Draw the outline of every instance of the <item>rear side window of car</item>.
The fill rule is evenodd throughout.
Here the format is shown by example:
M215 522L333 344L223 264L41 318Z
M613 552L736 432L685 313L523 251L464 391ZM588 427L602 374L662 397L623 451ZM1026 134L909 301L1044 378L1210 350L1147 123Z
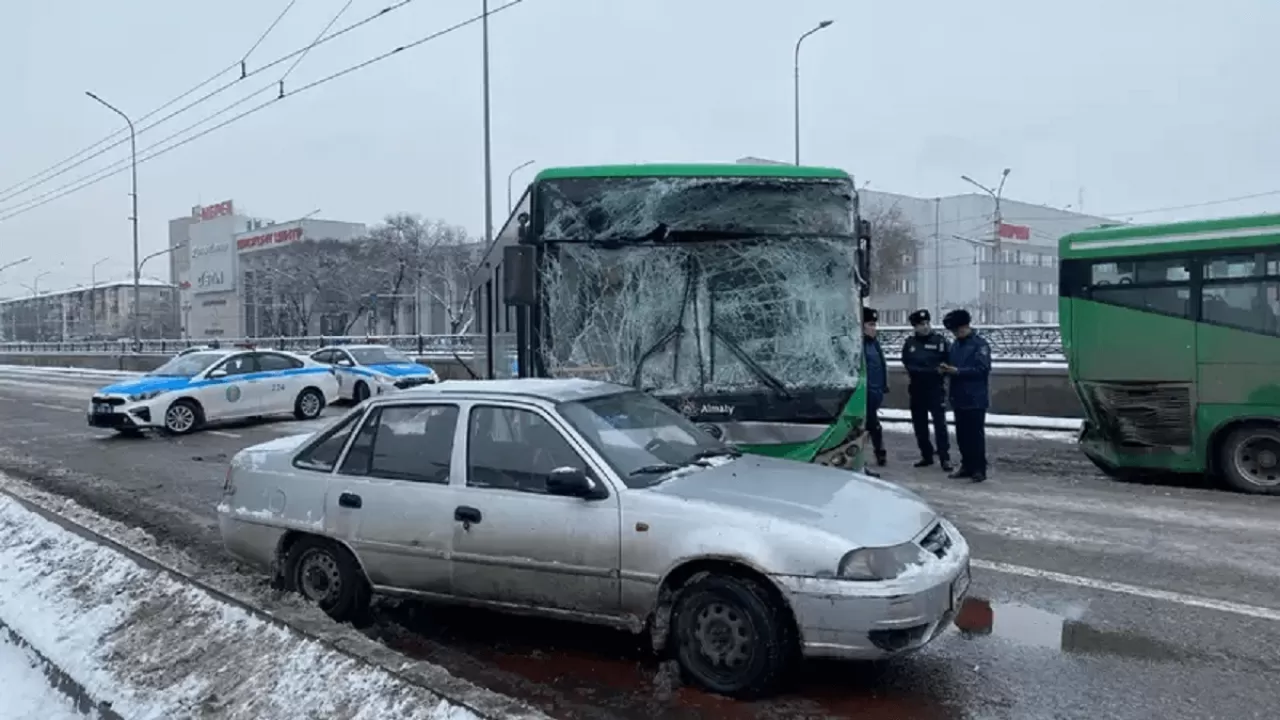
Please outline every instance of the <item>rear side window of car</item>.
M331 472L337 463L342 451L354 429L361 413L353 413L339 425L312 443L295 458L294 465L302 469L324 472Z
M340 473L349 475L377 477L386 479L447 485L450 479L452 454L459 410L457 406L445 404L391 405L373 410L357 435L344 461Z
M303 364L301 360L283 355L274 353L261 353L258 357L258 366L260 372L276 371L301 368Z
M328 364L332 364L335 360L333 351L329 350L321 350L311 355L311 359L319 363Z

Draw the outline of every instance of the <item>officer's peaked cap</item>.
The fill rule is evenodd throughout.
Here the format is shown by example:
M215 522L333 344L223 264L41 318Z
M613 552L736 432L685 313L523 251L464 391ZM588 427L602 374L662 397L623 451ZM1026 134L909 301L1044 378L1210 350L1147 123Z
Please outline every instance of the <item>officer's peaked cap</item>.
M909 323L913 326L928 322L932 319L929 312L927 309L919 309L909 315Z
M868 307L864 307L863 310L862 322L867 323L874 323L878 322L878 310Z

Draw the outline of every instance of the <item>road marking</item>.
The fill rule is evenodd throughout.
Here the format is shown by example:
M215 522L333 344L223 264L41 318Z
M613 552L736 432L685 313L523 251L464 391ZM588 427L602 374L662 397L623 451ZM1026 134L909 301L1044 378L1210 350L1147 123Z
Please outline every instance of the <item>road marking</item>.
M1050 581L1090 589L1104 591L1228 613L1264 620L1280 621L1280 610L1169 591L1073 575L1023 566L978 559L973 559L970 564L974 567L995 572Z
M216 430L210 430L205 432L209 433L207 434L216 435L222 437L237 439L242 436L239 434L226 431Z
M77 412L75 413L83 412L79 409L57 405L48 404L37 402L32 402L31 405L38 407L55 410L70 412Z

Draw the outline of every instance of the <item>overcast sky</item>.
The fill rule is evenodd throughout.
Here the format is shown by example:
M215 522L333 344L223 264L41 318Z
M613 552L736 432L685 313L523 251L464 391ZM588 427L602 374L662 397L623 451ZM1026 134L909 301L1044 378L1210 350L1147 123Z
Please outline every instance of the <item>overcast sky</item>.
M529 159L538 165L666 161L731 161L746 154L789 161L792 153L792 51L796 37L824 18L836 23L805 41L802 57L802 161L845 168L875 189L926 197L968 192L959 174L994 183L1002 167L1011 167L1006 196L1061 207L1079 202L1090 215L1196 204L1280 189L1280 96L1272 91L1280 4L1272 0L1080 0L1064 2L922 0L874 3L852 0L527 0L491 19L492 132L495 226L505 219L507 171ZM248 213L285 221L320 208L320 217L372 223L391 211L413 211L483 231L481 32L477 24L282 101L139 167L143 254L165 247L168 219L188 214L192 205L230 199ZM240 59L288 0L224 0L217 2L47 0L6 4L0 39L0 189L9 188L120 128L120 119L83 95L90 89L137 118ZM104 256L97 279L129 276L128 172L0 222L0 265L30 254L33 261L0 273L0 296L18 295L42 271L41 289L89 283L91 263ZM481 0L418 0L308 54L285 81L286 92L476 14ZM300 0L246 62L250 71L310 42L347 0ZM255 75L139 137L141 149L279 80L286 63ZM36 188L0 191L0 219L32 200L128 156L123 145ZM1137 221L1270 211L1280 200L1280 192L1262 198L1134 216ZM367 17L396 0L354 0L334 29ZM218 118L224 119L275 96L269 89ZM159 258L143 274L164 276L167 265ZM517 192L535 168L517 174ZM229 73L203 92L236 78Z

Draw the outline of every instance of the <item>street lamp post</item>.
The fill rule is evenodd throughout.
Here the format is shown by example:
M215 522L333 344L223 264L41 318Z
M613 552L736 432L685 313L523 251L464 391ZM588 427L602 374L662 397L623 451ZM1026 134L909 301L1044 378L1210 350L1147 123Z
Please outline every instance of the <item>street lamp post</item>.
M139 282L135 274L135 306L133 314L135 329L134 341L135 351L141 351L141 342L139 332L141 321L141 306L137 304ZM171 253L186 246L186 241L149 254L141 259L136 266L136 271L139 275L141 270L147 261L160 256Z
M25 263L31 260L30 256L4 264L5 265L0 265L0 271Z
M512 185L514 175L520 170L533 164L536 160L529 160L512 169L509 174L507 180L507 195L508 215L514 210L513 202L513 196Z
M802 34L796 42L794 53L794 146L795 164L800 165L800 68L799 61L801 45L806 38L815 33L832 25L834 20L823 20L817 26Z
M91 337L96 338L96 268L103 263L109 260L109 257L103 257L92 264L91 269L90 300L91 328Z
M128 126L130 137L131 167L132 227L133 277L133 343L136 351L141 346L139 313L140 295L140 272L138 222L137 156L135 127L132 120L123 112L92 92L86 90L86 95L122 117Z
M492 241L493 233L492 206L492 189L490 97L489 40L489 0L482 0L483 72L483 110L484 162L485 233L486 247Z
M993 294L995 301L993 311L989 313L988 322L999 323L999 318L995 316L1003 310L1003 295L1004 289L1002 283L1003 276L1002 267L1003 263L1002 250L1002 244L1000 232L1002 221L1001 202L1003 189L1011 168L1004 168L998 185L994 190L978 182L966 175L961 176L962 180L978 188L992 197L994 202L994 210L992 236L992 245L995 256L995 290Z
M36 334L35 341L39 342L43 340L42 327L43 327L42 318L43 303L41 302L39 290L39 282L42 277L49 275L53 271L44 271L35 275L32 285L25 287L31 290L35 303L36 327Z

